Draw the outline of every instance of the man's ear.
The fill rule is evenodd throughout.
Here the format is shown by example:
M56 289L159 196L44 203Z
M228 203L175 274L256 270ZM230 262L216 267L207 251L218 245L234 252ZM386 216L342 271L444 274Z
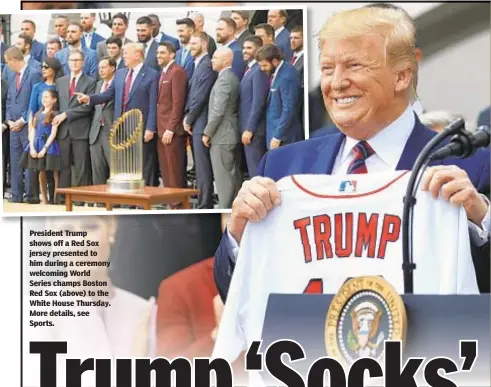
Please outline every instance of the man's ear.
M394 90L396 92L402 92L406 90L411 87L413 76L412 70L409 68L407 68L396 72L396 77L395 81Z

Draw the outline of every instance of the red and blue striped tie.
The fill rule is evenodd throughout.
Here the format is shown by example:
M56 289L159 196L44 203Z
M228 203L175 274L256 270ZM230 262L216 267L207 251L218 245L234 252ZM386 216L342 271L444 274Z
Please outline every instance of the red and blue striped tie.
M365 141L359 141L353 149L354 157L348 168L347 174L364 174L368 173L365 161L367 159L375 153L372 147Z

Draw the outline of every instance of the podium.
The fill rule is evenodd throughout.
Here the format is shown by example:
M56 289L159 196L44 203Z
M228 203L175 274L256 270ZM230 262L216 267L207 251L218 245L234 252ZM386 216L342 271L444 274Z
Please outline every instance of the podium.
M406 347L402 356L402 366L408 357L426 357L414 379L419 384L424 385L423 370L426 363L433 357L447 357L455 361L460 370L463 361L459 354L459 340L478 340L478 356L470 372L462 372L446 376L460 386L490 386L490 339L491 335L490 316L490 295L416 295L402 295L407 314L407 328ZM270 294L268 301L262 335L262 344L260 351L264 352L270 344L278 340L287 339L294 340L303 347L307 359L287 364L305 377L311 364L319 358L328 356L325 339L326 317L333 295L321 294L297 295L279 294ZM279 382L263 373L263 377L269 385L275 385Z

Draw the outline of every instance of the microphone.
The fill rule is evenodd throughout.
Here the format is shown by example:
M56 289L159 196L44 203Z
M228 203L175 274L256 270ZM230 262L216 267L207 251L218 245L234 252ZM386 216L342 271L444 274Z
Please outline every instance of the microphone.
M465 130L452 138L449 144L433 153L430 157L432 161L441 160L448 157L453 156L461 158L465 158L471 156L479 148L486 147L490 144L491 134L489 126L481 126L473 133L469 132Z

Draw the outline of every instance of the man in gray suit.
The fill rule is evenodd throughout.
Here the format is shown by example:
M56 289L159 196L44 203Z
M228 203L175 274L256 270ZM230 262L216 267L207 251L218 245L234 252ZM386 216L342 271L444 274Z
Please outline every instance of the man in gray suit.
M92 108L87 105L78 103L77 93L94 94L96 80L82 73L84 62L84 55L82 51L75 50L69 53L68 62L70 73L56 80L56 86L59 97L59 108L60 114L54 118L53 125L59 125L57 137L59 142L61 157L61 168L59 182L59 188L89 185L91 181L89 142L89 134L92 112Z
M114 99L104 104L96 104L89 135L90 152L92 175L92 180L94 185L105 184L109 176L110 156L109 137L109 133L114 120ZM113 58L105 57L100 60L99 65L99 75L101 79L97 82L95 93L101 93L107 90L112 83L117 64Z
M241 50L244 42L247 37L252 35L248 28L249 26L249 21L250 17L249 15L249 11L243 10L234 10L231 14L231 18L235 21L236 25L235 38Z
M206 147L210 147L210 155L219 201L220 208L227 209L231 208L233 200L236 196L242 182L242 178L238 164L239 160L238 155L240 139L237 110L238 106L238 95L240 84L239 80L232 70L232 65L234 54L230 48L219 48L214 54L212 60L213 68L219 75L211 91L208 110L208 122L204 130L202 138L203 143Z
M111 24L112 35L120 38L123 46L128 43L132 43L132 41L125 37L128 26L128 19L125 14L121 13L117 13L117 14L113 16ZM107 45L107 39L98 43L97 44L96 48L98 59L109 56Z

